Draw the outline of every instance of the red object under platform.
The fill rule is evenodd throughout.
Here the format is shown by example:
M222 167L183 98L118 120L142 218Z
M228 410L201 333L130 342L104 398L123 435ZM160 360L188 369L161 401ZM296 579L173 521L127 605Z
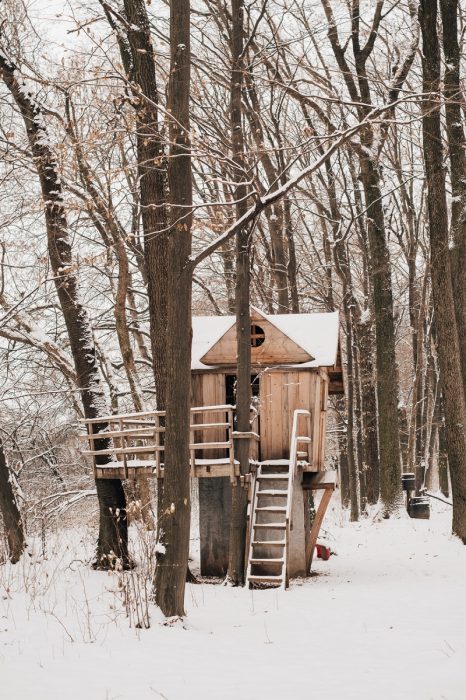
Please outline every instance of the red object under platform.
M327 561L330 557L332 552L331 552L330 548L324 545L318 544L316 544L317 557L323 559L321 560Z

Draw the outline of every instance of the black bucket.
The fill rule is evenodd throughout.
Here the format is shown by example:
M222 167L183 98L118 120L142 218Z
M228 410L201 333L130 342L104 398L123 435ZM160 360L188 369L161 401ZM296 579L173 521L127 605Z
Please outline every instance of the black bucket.
M409 515L411 518L422 519L430 519L430 503L429 499L424 496L417 496L410 499L408 510Z
M415 490L415 474L413 473L405 473L401 475L402 485L402 487L404 491L411 491Z

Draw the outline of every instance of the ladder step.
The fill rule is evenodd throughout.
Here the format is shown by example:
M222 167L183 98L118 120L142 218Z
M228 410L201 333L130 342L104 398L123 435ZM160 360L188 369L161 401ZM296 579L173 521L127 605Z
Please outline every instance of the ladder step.
M258 490L256 493L257 496L287 496L288 494L288 490L284 489L283 490L271 489L273 490L268 489L266 490Z
M286 512L287 508L288 507L282 506L266 506L264 507L258 507L256 508L256 512L268 512L272 513L275 512L279 513L282 512Z
M284 562L284 558L271 558L267 559L267 558L254 558L250 559L250 564L279 564L277 563L283 564Z
M287 480L289 479L289 475L288 473L284 473L262 474L262 473L257 475L257 479L260 480Z
M255 528L260 528L265 529L263 528L276 529L286 529L286 523L254 523L253 526Z
M279 575L280 576L264 575L249 575L248 580L248 581L267 582L282 582L283 580L283 576Z
M252 545L255 546L266 546L264 545L271 546L278 546L285 547L286 543L285 541L281 540L282 541L276 540L266 541L254 540L256 541L252 541Z
M308 452L306 451L299 451L296 453L298 458L306 457L308 456Z
M305 436L298 436L296 439L297 442L304 443L311 443L312 441L313 440L309 437Z

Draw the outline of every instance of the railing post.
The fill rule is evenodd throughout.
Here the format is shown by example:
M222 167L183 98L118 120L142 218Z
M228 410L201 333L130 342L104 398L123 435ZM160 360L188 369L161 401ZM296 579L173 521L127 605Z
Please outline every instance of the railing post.
M161 478L161 468L160 464L161 460L160 458L161 452L159 449L160 445L160 420L159 415L156 411L154 414L154 434L155 456L155 462L156 478L159 479Z
M193 449L190 449L190 458L191 466L190 464L191 472L192 479L195 475L195 448L191 448ZM191 418L192 420L192 415L191 413L190 422L190 443L192 447L195 443L195 430L192 429Z
M312 415L309 410L306 415L306 422L308 426L308 430L307 434L310 439L311 437L311 442L309 442L307 447L308 455L308 463L311 464L313 463L313 448L314 442L312 439L312 425L311 423L312 419Z
M93 462L93 467L94 479L98 478L97 477L96 455L95 454L92 456ZM88 423L86 424L87 428L87 431L89 436L94 436L93 425L92 423ZM89 439L90 449L95 452L95 446L94 441L91 437L90 441Z
M127 456L125 450L127 446L126 441L126 436L124 432L123 422L121 418L119 421L119 427L121 434L121 441L122 451L124 470L124 478L128 480L128 473Z

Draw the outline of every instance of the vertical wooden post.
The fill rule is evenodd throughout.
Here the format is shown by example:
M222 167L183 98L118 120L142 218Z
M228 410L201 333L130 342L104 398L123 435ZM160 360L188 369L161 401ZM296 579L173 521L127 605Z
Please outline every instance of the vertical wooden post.
M122 452L124 468L124 478L127 479L128 475L127 456L125 450L127 445L126 442L126 436L124 432L124 426L121 418L119 421L119 427L121 435L121 445L123 452Z
M195 448L190 448L190 456L191 466L190 464L191 472L192 479L195 475ZM190 411L190 444L193 445L195 444L195 432L192 428L193 426L192 422L193 418L193 415ZM205 422L203 417L203 422Z
M94 454L92 455L93 465L93 471L94 479L98 478L97 477L96 460L96 455ZM90 436L93 436L93 424L89 422L86 423L88 434ZM94 440L91 438L89 441L90 445L90 449L94 452L95 452L95 447Z
M323 492L311 529L306 548L306 572L309 573L312 562L313 555L323 519L329 503L331 499L333 491L331 488L327 488Z
M155 451L155 467L156 475L157 479L161 479L161 463L160 438L160 421L159 416L156 411L154 414L154 442L156 450Z

